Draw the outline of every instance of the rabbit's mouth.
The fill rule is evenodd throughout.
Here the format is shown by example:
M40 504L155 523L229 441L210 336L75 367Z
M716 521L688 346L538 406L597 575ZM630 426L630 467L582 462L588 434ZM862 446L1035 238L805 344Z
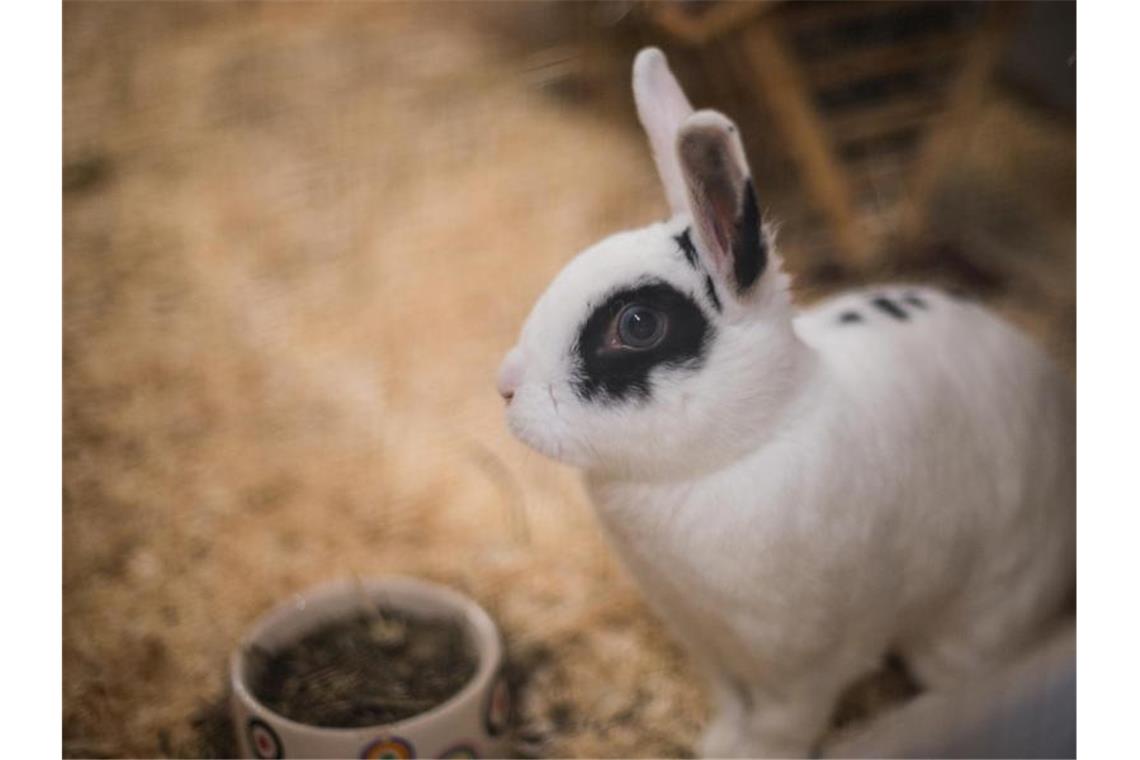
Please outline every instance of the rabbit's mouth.
M550 434L548 430L542 430L537 426L529 423L515 414L508 414L508 426L514 436L533 450L553 460L570 464L564 457L564 445L558 437Z
M581 467L589 465L580 436L574 436L570 423L563 414L564 399L560 399L556 388L551 384L520 388L506 410L508 428L516 438L538 453L561 463Z

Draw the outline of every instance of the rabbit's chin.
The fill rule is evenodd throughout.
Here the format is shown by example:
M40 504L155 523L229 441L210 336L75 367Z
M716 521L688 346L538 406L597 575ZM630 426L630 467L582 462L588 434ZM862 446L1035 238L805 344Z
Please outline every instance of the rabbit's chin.
M593 463L589 456L563 434L551 429L553 426L536 424L521 414L507 414L509 431L520 441L536 452L560 463L580 468L589 468Z

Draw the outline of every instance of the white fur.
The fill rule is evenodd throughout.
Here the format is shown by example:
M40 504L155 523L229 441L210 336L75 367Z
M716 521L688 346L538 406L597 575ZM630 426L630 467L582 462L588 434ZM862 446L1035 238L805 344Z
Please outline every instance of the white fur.
M594 306L614 289L652 277L700 299L705 279L678 255L674 236L692 222L683 208L670 221L608 238L572 260L537 303L503 372L512 393L507 419L514 434L542 453L582 468L605 530L649 601L711 679L716 713L700 744L703 754L721 756L796 756L811 753L844 687L879 664L887 650L899 651L923 684L934 689L1002 661L1030 641L1070 595L1074 579L1074 401L1071 383L1033 343L985 309L928 288L896 286L846 294L797 315L774 251L754 291L736 300L722 277L715 282L726 303L723 315L705 308L717 335L700 370L655 370L648 402L602 403L582 400L573 392L575 336ZM929 307L902 322L870 307L869 298L918 294ZM680 133L694 116L673 107L647 128L658 151L662 132ZM634 74L652 70L657 85L634 93L671 91L661 79L665 59L654 50L640 55ZM837 316L848 309L862 313L865 322L841 326ZM680 181L681 172L667 164L661 172L665 184Z
M646 132L663 184L671 212L676 215L686 209L684 188L675 157L675 125L682 123L693 111L690 103L669 69L664 55L656 48L647 48L637 57L634 64L633 87L639 118Z

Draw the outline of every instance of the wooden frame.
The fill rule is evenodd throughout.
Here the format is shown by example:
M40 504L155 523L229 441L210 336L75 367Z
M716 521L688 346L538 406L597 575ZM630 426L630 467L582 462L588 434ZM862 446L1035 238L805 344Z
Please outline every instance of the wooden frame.
M793 13L770 13L781 4L776 0L752 3L720 2L699 14L688 13L679 3L650 3L652 19L685 44L701 45L719 37L716 45L732 49L730 56L741 61L746 75L763 96L803 178L810 201L824 214L841 261L855 268L867 269L876 263L878 244L858 210L856 180L875 174L863 168L846 166L839 156L839 145L910 130L919 132L917 153L903 173L904 199L899 230L905 240L917 236L925 222L927 205L935 182L951 162L984 101L985 88L1003 53L1019 9L1009 3L988 3L979 22L969 29L958 29L893 44L839 51L819 61L801 62L789 48L786 31L812 24L897 12L903 3L857 3L796 5ZM827 119L815 104L815 91L870 77L895 74L934 65L954 68L944 93L923 93Z

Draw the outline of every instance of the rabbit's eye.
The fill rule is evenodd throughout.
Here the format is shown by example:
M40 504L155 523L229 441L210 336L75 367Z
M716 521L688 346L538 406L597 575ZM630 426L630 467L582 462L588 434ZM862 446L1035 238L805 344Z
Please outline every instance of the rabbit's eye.
M621 345L628 348L643 350L656 346L664 338L666 327L666 318L664 314L654 309L638 304L631 304L622 309L617 318L617 337Z
M662 281L649 280L614 291L599 304L592 305L589 315L579 329L571 349L577 360L573 383L578 396L584 400L597 400L601 403L644 402L651 397L652 377L665 373L692 373L702 366L716 333L704 310L691 296Z

